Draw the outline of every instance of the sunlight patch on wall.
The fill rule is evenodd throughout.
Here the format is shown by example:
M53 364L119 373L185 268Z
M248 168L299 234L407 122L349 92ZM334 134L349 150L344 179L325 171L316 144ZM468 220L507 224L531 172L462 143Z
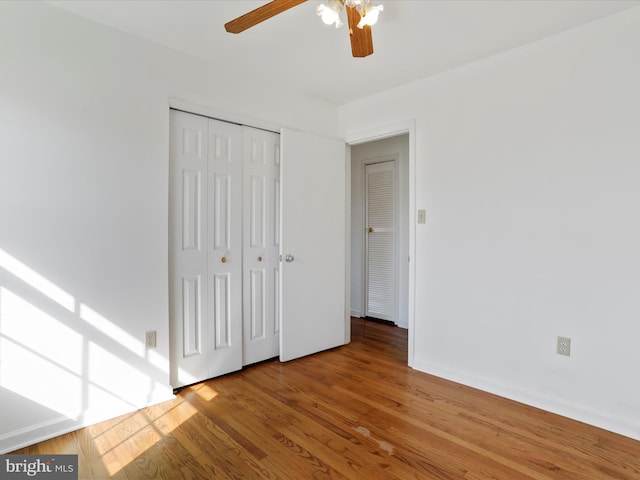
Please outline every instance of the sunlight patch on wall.
M94 412L98 416L103 417L105 412L112 412L116 414L139 407L145 404L149 389L140 386L151 387L149 377L139 370L132 368L131 364L103 346L90 340L88 351L88 362L90 366L88 370L88 403L91 407L86 413L87 417L92 417Z
M116 342L140 357L144 357L145 348L144 343L140 340L135 339L134 337L94 310L85 304L81 302L79 309L80 318Z
M170 387L162 381L169 369L169 360L157 351L145 349L145 343L124 329L134 325L121 327L0 248L0 392L5 392L5 397L14 399L0 411L0 439L4 449L23 442L32 432L53 431L64 423L64 427L89 425L172 397ZM15 398L24 398L29 410ZM2 420L8 416L17 421L8 423Z
M165 372L169 371L170 364L168 359L159 353L155 350L147 350L146 355L147 361L152 365L161 371Z
M81 335L31 304L5 287L0 287L0 382L1 386L71 418L77 418L82 410L82 378L83 339Z
M24 264L0 248L0 266L37 290L67 310L73 312L75 309L75 300L73 296Z
M75 426L88 425L121 415L172 397L170 386L166 382L170 360L154 349L146 349L142 333L139 340L126 329L134 329L138 326L124 320L119 324L99 313L0 248L0 393L11 400L0 413L0 448L8 449L35 435L48 435L57 428L66 429ZM17 420L12 422L3 421L8 417Z

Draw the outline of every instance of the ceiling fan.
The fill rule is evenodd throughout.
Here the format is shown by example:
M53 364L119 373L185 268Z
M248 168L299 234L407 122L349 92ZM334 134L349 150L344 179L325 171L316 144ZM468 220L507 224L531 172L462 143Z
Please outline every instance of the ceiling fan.
M328 0L326 4L321 4L316 11L325 24L339 27L343 24L339 17L342 10L346 8L352 52L353 57L365 57L373 53L373 46L371 26L376 23L379 14L383 9L382 5L372 6L372 0ZM237 18L225 24L226 31L230 33L239 33L302 3L307 0L273 0L268 3Z

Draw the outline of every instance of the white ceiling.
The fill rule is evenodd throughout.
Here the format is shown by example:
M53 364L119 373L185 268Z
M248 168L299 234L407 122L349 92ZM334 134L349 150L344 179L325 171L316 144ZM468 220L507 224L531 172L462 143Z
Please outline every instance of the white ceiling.
M374 0L374 4L383 3L385 8L373 30L374 55L362 59L352 58L350 49L348 30L325 26L314 12L321 1L309 1L237 35L225 33L224 23L265 3L265 1L181 0L94 0L88 1L50 0L48 3L85 17L203 59L225 68L256 77L266 83L312 95L337 104L342 104L462 65L599 19L639 5L640 0Z

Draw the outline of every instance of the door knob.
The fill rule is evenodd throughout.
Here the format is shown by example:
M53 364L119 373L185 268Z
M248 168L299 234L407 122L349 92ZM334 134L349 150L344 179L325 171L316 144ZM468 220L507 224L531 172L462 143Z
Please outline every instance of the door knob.
M224 255L221 259L221 260L222 263L226 263L227 261L227 259Z
M258 262L262 262L263 258L264 257L260 256L258 258Z
M294 256L290 254L286 254L285 256L285 260L288 264L289 263L294 261Z
M368 227L367 230L368 233L372 233L374 232L374 228L372 227Z

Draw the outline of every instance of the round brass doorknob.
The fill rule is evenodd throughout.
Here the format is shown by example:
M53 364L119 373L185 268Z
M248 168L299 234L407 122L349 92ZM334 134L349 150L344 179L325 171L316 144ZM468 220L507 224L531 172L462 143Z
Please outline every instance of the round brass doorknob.
M264 257L260 256L258 258L258 262L262 262L263 258Z
M372 233L374 232L374 228L372 227L368 227L367 231L368 233Z
M226 263L227 261L227 259L224 255L221 259L221 260L222 263Z

